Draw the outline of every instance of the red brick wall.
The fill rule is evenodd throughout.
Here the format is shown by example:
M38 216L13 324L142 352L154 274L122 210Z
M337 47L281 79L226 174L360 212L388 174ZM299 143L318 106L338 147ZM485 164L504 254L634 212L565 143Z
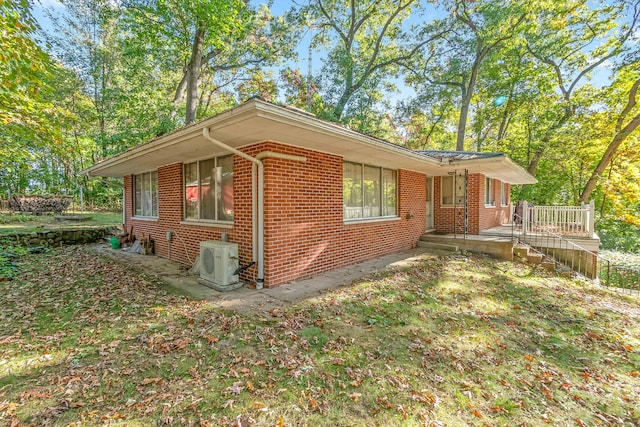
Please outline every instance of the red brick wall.
M265 171L265 286L270 287L316 275L322 272L402 249L414 247L425 227L426 217L425 205L426 201L425 175L405 170L398 171L398 219L352 224L344 224L342 206L342 157L274 143L262 143L242 149L252 156L266 150L308 157L306 163L272 158L264 159ZM171 228L176 234L171 245L171 258L185 264L194 259L199 250L199 242L203 240L219 240L222 232L228 233L230 242L239 243L240 259L243 264L251 260L251 163L235 155L234 160L234 223L232 229L228 228L181 224L183 204L182 163L158 168L159 202L159 217L157 221L148 221L132 218L133 181L131 176L125 177L126 205L126 221L128 226L134 225L134 234L140 237L143 232L154 239L158 256L169 257L169 247L164 235ZM255 280L256 268L252 266L243 280Z
M156 221L133 218L133 176L126 176L124 180L126 196L126 221L127 227L133 226L133 234L138 237L150 235L154 241L156 254L179 262L186 265L191 266L199 252L200 240L220 240L222 233L227 233L230 241L238 243L240 263L245 264L252 260L251 204L251 163L235 155L234 160L234 223L232 228L180 224L183 217L183 164L178 163L158 168L158 217ZM256 272L254 267L242 277L246 280L253 280ZM166 230L174 231L173 241L169 243L166 239Z
M485 187L485 175L477 175L481 177L480 184L481 203L479 205L480 230L484 230L498 226L509 221L510 209L508 205L509 203L510 188L509 184L506 184L507 198L507 206L502 206L501 203L500 191L501 181L493 179L493 190L492 198L495 202L495 206L486 207L484 203Z
M500 181L494 179L493 198L497 204L495 207L485 207L484 201L485 189L485 176L481 174L469 174L468 179L468 230L469 234L479 234L479 232L502 224L508 222L509 212L509 206L500 206ZM437 233L454 233L454 211L460 225L463 224L464 209L460 207L457 208L441 206L441 177L434 177L434 224ZM457 228L457 232L462 233L463 231L462 225ZM510 187L507 183L507 194L509 195Z
M313 276L319 273L399 250L413 247L424 230L426 222L426 198L425 175L403 170L398 171L398 197L399 219L353 224L345 224L343 220L342 179L343 162L341 157L284 145L269 143L260 148L283 153L305 156L308 162L303 163L277 159L265 159L265 231L266 285L272 286ZM409 213L413 218L407 219Z

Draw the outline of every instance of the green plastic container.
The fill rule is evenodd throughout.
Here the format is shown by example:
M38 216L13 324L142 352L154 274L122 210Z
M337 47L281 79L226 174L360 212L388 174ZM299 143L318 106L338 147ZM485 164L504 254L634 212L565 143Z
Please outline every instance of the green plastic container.
M119 249L120 247L120 242L118 237L110 237L111 248L114 249Z

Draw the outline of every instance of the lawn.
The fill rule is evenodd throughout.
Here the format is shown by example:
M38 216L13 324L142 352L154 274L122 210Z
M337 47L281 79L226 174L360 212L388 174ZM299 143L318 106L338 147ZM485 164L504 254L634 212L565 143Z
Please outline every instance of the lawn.
M70 211L62 215L45 214L43 215L36 215L28 213L17 213L6 211L0 211L0 237L4 234L26 233L30 232L73 227L74 228L88 228L117 225L122 224L122 212L94 211L96 212L74 212ZM78 221L70 220L60 221L66 216L79 217L83 219Z
M620 295L523 265L470 256L430 256L411 269L372 275L316 299L272 312L242 316L172 294L140 272L132 272L97 257L85 247L72 247L19 258L17 279L0 284L0 425L178 425L219 426L475 425L479 426L598 425L640 425L640 297Z

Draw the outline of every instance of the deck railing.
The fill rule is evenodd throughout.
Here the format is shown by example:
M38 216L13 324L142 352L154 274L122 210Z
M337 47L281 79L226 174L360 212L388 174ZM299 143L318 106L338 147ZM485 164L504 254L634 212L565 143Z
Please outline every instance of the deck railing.
M562 235L551 232L543 228L537 228L534 223L529 234L523 233L524 229L516 231L516 227L512 226L512 236L514 240L526 244L552 261L557 265L561 265L570 269L574 272L583 277L594 280L602 286L614 288L621 292L640 293L640 268L621 265L566 239ZM525 219L519 217L516 213L515 217L524 223Z
M581 236L590 238L594 236L594 214L595 209L593 200L589 205L583 204L580 206L537 206L529 204L525 201L523 205L522 219L523 233L532 233L543 229L549 232L561 235Z

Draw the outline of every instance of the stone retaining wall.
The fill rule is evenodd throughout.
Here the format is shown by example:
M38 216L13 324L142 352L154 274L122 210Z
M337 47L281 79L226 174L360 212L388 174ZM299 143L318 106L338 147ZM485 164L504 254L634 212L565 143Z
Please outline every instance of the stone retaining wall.
M37 232L23 233L1 236L0 240L10 243L29 247L38 246L55 247L53 246L93 243L112 234L116 229L116 227L101 227L103 228L47 230Z

